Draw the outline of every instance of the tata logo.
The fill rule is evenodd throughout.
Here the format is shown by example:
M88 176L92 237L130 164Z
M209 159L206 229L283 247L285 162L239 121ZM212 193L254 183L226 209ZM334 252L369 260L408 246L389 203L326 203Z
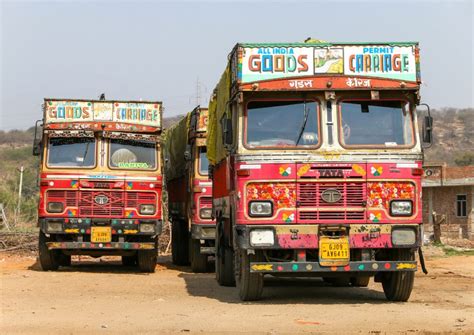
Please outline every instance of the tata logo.
M321 169L320 172L320 177L326 178L330 177L343 178L344 176L343 171L340 169Z
M341 198L342 196L340 192L336 189L327 189L321 193L321 196L322 200L328 203L334 203L338 202Z
M100 205L104 205L108 203L109 202L109 198L105 195L102 194L98 195L94 198L94 200L95 202Z

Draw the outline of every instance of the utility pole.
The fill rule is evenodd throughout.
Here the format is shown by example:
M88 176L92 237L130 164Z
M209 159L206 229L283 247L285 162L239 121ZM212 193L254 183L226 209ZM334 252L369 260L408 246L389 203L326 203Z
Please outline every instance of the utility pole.
M23 178L24 166L21 166L19 170L20 172L19 190L18 193L18 199L15 223L16 223L21 213L21 204L22 190Z
M196 106L199 105L200 105L201 99L201 87L199 81L199 77L197 77L196 82Z

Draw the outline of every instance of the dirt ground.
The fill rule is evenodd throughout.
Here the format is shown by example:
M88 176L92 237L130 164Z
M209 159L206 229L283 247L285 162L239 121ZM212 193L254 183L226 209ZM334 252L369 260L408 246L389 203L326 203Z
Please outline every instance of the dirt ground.
M27 255L0 254L1 316L0 334L56 334L126 334L130 333L161 334L165 333L266 334L321 333L391 334L474 333L474 256L459 256L441 257L439 252L432 252L427 255L428 276L418 272L413 293L408 303L391 303L386 301L380 284L371 282L368 288L338 288L329 286L318 279L304 280L267 278L263 301L242 304L238 299L236 289L219 287L212 274L192 274L187 267L174 267L168 257L160 257L155 274L142 274L134 269L121 266L118 260L101 261L85 257L73 262L73 266L56 272L41 272L33 254Z

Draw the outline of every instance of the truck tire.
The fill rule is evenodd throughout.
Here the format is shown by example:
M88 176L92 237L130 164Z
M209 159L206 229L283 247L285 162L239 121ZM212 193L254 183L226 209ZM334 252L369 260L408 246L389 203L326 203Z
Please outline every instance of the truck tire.
M58 262L60 266L71 266L71 255L67 255L61 252L59 252L58 255Z
M52 250L48 249L46 243L52 240L47 237L41 230L39 233L39 260L41 267L43 271L56 271L59 267L59 254L57 250Z
M200 240L190 238L190 258L191 268L194 273L202 273L207 272L208 268L208 256L205 254L201 254L200 249L201 247Z
M173 264L178 265L189 265L189 252L188 250L189 246L188 237L189 233L184 221L180 220L177 220L172 222L172 258Z
M263 274L259 273L250 273L250 263L253 261L257 261L257 255L248 255L246 250L241 250L238 252L236 252L236 285L239 292L239 296L242 301L253 301L261 299L264 283L263 278Z
M413 287L414 282L415 272L411 271L400 271L394 272L385 273L382 279L382 284L385 295L388 300L393 301L407 301L411 294ZM410 261L414 260L414 254L411 250L407 249L400 249L398 250L394 250L392 260L403 261Z
M154 274L157 261L157 251L158 250L155 249L151 250L140 250L137 252L137 256L138 266L141 272L152 273Z
M351 277L350 282L352 286L357 287L367 287L370 281L370 276L358 276L354 277Z
M132 255L134 256L122 256L121 261L122 259L122 265L127 266L136 266L138 262L138 256L136 255Z
M224 241L224 237L222 232L222 228L217 227L216 236L216 246L215 265L216 279L220 286L235 286L234 259L233 250L225 245Z

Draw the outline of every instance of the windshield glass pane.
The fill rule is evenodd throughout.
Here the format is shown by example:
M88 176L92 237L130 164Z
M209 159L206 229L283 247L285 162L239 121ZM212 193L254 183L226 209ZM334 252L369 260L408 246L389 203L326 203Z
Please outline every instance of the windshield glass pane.
M207 156L207 148L205 147L200 147L199 150L199 174L202 175L206 175L208 174L208 170L209 162Z
M95 138L65 138L59 137L57 138L50 138L49 140L47 165L50 167L91 167L95 166L95 152L96 142Z
M318 131L317 106L315 102L305 102L299 101L295 102L283 101L255 101L249 103L247 109L247 131L246 142L249 147L279 147L314 146L318 144L319 140Z
M109 165L111 168L134 169L156 169L156 144L153 142L132 140L114 139L110 139L110 146Z
M398 101L389 102L385 101L376 102L370 101L364 101L360 102L344 102L340 104L341 110L341 138L344 145L375 145L389 147L413 144L413 137L411 117L407 103Z

